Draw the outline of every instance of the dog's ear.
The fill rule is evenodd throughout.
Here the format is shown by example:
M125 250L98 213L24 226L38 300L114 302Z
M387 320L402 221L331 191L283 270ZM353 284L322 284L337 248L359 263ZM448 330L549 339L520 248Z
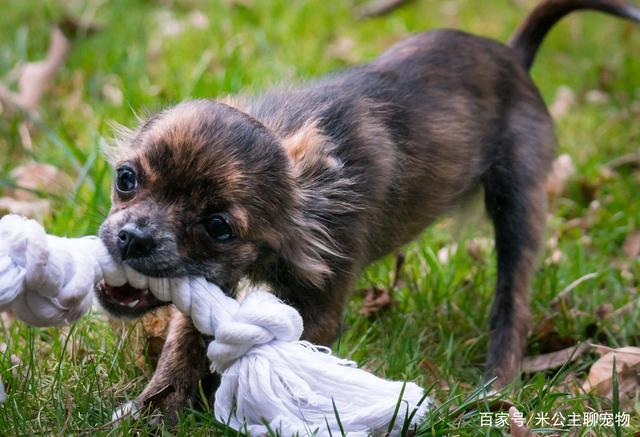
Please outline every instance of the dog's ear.
M330 222L333 216L346 213L350 206L342 199L351 195L351 181L345 178L341 171L343 166L340 160L333 155L334 145L319 127L317 121L309 121L291 135L281 141L289 159L292 178L295 186L294 201L298 206L291 218L292 226L282 245L282 253L296 268L299 274L314 286L321 287L332 273L330 260L344 257L339 247L323 223Z
M341 165L331 154L333 147L330 141L318 126L317 121L308 121L299 129L289 136L283 139L282 144L288 156L292 166L294 177L300 177L311 171L315 172L329 169Z

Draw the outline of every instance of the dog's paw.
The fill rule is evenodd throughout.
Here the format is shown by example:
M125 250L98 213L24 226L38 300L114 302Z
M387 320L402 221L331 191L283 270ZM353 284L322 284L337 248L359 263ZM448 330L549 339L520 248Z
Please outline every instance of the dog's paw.
M117 422L127 417L133 420L136 420L140 419L143 408L144 409L142 401L137 400L129 401L117 408L112 414L112 422ZM163 415L159 409L155 409L151 414L145 416L147 423L151 426L160 426L164 421Z
M138 419L140 417L140 413L142 409L142 404L136 400L132 400L134 401L129 401L122 405L117 408L112 414L112 422L116 422L128 417L134 420Z

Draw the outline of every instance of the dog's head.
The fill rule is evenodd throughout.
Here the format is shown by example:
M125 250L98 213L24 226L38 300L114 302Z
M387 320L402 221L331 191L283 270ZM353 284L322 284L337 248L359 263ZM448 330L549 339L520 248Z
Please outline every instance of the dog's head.
M313 230L305 230L305 220L300 210L303 196L297 186L290 155L282 140L262 124L248 115L227 105L207 100L200 100L183 103L148 118L135 130L124 133L110 157L115 171L110 214L101 226L100 236L113 257L143 275L154 277L203 276L225 289L232 289L258 260L261 252L280 253L295 266L305 271L311 281L317 281L329 271L320 254L322 247L302 241L315 238ZM137 316L153 306L144 300L129 306L132 297L98 293L105 307L115 314Z

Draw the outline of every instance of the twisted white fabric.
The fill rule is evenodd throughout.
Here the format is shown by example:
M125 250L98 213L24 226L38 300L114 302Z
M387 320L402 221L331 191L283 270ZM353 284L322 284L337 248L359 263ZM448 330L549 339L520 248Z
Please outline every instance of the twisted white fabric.
M221 384L216 393L214 411L216 418L237 430L247 429L251 435L266 433L269 428L286 436L295 434L340 435L340 425L352 436L385 433L393 419L401 395L402 401L392 426L393 434L399 434L406 417L413 416L412 424L424 417L431 401L426 400L422 389L415 384L384 380L355 367L355 363L332 356L327 349L299 341L303 331L302 319L298 312L270 293L258 290L250 293L242 303L224 294L220 288L201 277L166 278L147 278L127 267L123 268L114 263L100 240L94 237L67 239L47 235L38 223L15 216L0 218L0 309L12 308L20 319L35 325L53 325L77 320L89 307L93 288L101 279L111 286L145 284L158 299L171 303L191 317L198 331L215 337L208 347L211 370L221 373Z
M93 285L104 277L115 283L125 283L121 267L115 264L104 246L97 237L89 237L70 239L47 235L39 223L14 215L8 215L0 218L0 311L11 308L21 320L36 326L53 326L73 322L83 315L91 306Z

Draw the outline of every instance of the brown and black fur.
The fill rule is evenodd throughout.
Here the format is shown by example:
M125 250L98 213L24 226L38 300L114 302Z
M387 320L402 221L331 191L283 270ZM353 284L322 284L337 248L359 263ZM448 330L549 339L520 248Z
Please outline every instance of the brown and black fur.
M487 211L494 224L498 265L497 289L491 313L489 350L486 363L487 376L496 375L500 384L508 383L517 374L528 330L528 292L544 230L546 209L545 179L554 154L555 140L552 119L527 71L545 34L562 16L576 9L596 9L638 21L639 10L614 0L550 0L540 3L507 45L450 29L418 34L390 48L371 63L321 79L304 87L277 89L260 96L225 101L201 100L186 102L148 118L116 151L115 165L129 164L138 174L139 188L130 197L114 194L112 213L101 228L101 236L116 258L120 255L115 240L121 226L133 222L154 240L153 247L139 257L124 261L148 276L204 275L233 294L241 277L269 285L276 293L299 310L304 318L306 340L329 345L338 332L346 299L363 267L411 240L427 226L483 188ZM155 374L141 400L169 383L181 387L163 406L168 414L195 397L198 379L207 374L203 342L188 321L181 317L173 325ZM234 240L222 243L210 239L202 223L212 214L225 213L235 234Z

